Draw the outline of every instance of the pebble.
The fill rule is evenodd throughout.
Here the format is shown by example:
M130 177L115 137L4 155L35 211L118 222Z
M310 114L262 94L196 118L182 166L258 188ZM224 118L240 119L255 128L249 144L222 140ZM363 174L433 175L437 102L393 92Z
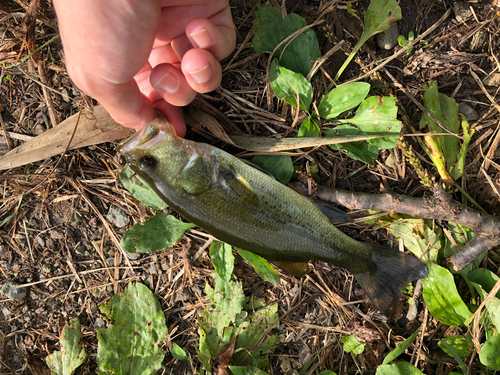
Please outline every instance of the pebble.
M44 248L45 246L45 241L42 237L38 236L35 239L38 244L41 248Z
M111 223L116 226L116 227L121 228L125 227L130 222L130 218L129 217L124 210L114 205L111 205L106 217L109 221Z
M184 289L183 291L177 292L174 294L173 301L174 304L180 301L183 302L189 300L191 297L191 295L188 290Z
M52 239L56 240L59 239L63 239L64 237L64 235L60 232L56 230L50 230L50 232L49 232Z
M99 318L96 318L94 324L95 328L101 328L105 327L105 321L101 318L97 317Z
M459 113L463 114L466 118L468 122L470 122L475 121L479 119L479 116L477 112L473 107L468 104L464 103L460 103L459 106Z
M46 241L46 245L48 249L52 250L56 250L56 247L53 239L51 238L47 238Z
M12 281L6 281L2 287L2 292L6 297L14 299L18 301L24 301L26 298L28 294L28 288L24 287L25 288L18 288L14 289L14 288L22 285L22 284Z
M492 73L492 74L488 76L484 79L483 84L486 86L500 87L500 73Z
M390 28L380 33L375 36L375 40L379 48L387 50L390 50L396 46L398 42L399 29L396 21Z
M458 22L463 22L472 16L472 12L468 3L464 2L457 2L453 4L453 9L455 13L455 17Z
M136 260L140 259L141 255L141 253L136 252L134 253L126 251L125 252L125 253L128 259L133 261Z
M79 226L85 223L85 219L77 212L74 212L70 218L69 220L69 224L73 226Z
M106 263L108 267L114 267L114 263L115 263L114 257L111 257L106 259Z
M37 123L34 128L33 131L34 135L39 135L43 133L47 130L46 128L43 124Z

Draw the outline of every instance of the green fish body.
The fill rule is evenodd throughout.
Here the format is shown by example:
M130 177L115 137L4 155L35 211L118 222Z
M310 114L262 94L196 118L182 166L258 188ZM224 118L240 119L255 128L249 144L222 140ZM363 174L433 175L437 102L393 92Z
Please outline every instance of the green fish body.
M172 128L165 119L157 118L118 147L119 151L133 170L148 183L164 201L186 219L202 228L220 240L232 245L256 253L298 277L308 272L308 260L321 260L344 268L352 273L378 309L384 313L389 314L401 294L400 290L409 282L427 276L427 267L414 257L382 246L359 242L349 237L332 225L328 217L309 199L280 183L270 176L216 147L187 140L176 136Z

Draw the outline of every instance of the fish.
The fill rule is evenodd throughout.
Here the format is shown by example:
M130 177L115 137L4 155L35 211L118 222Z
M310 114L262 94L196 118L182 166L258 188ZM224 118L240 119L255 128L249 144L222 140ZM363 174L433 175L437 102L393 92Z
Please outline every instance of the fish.
M187 220L203 229L216 238L233 246L255 253L295 276L301 277L309 271L309 260L316 260L325 262L344 268L353 274L359 284L378 310L387 315L391 315L400 298L402 289L410 282L428 276L427 266L415 257L384 246L356 241L336 228L322 209L308 198L281 183L265 172L214 146L178 137L173 128L161 114L157 113L152 121L129 138L118 145L117 149L131 169L145 181L170 207Z

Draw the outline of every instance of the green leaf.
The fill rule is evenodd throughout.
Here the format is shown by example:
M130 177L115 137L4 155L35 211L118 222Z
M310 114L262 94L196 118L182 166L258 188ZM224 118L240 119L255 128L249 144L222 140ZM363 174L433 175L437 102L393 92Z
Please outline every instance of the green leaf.
M336 373L330 370L326 370L322 371L319 375L337 375Z
M401 123L397 118L397 113L398 109L395 103L395 98L391 97L385 97L371 96L363 101L357 111L353 118L342 120L336 120L336 122L354 124L364 134L390 133L399 134L401 130ZM383 137L366 141L369 143L381 149L388 149L396 147L397 143L398 137Z
M335 150L344 150L351 158L362 161L370 165L374 165L373 159L378 158L378 147L371 144L366 141L360 142L351 142L339 144L331 144L330 147ZM362 133L357 129L349 125L341 125L331 129L325 129L324 133L326 137L334 138L338 136L361 135Z
M383 363L383 364L387 364L398 357L408 349L408 348L415 340L420 330L420 326L416 331L401 344L394 349L384 358Z
M228 366L228 367L233 375L267 375L268 373L254 366Z
M433 263L428 263L429 271L429 276L423 280L423 296L429 310L434 317L441 322L448 325L459 325L466 326L469 319L472 315L458 293L453 277L449 270Z
M228 244L217 241L213 241L210 246L209 253L217 275L222 279L227 282L231 280L234 267L234 257L232 253L232 246Z
M347 336L343 336L340 341L344 344L343 348L346 353L350 353L351 351L355 354L359 355L360 354L364 351L365 345L366 344L362 344L356 339L355 335L351 335Z
M463 175L465 168L465 161L469 144L473 135L474 135L475 131L474 129L470 129L467 119L462 115L462 119L461 121L463 133L463 142L457 157L457 161L454 166L452 166L450 173L453 179L457 180L459 178Z
M179 345L174 342L172 345L171 352L174 358L175 358L178 360L188 360L192 361L187 355L185 351Z
M474 233L471 229L449 221L448 224L448 231L451 236L453 240L452 242L448 237L445 237L444 249L443 256L446 258L450 257L454 254L460 250L460 248L473 238ZM476 260L460 271L456 272L467 279L466 277L468 273L477 268L485 254L481 254ZM455 243L459 245L459 247L456 246ZM452 270L451 268L452 273L456 273Z
M158 301L151 291L145 285L138 283L131 283L124 292L124 296L115 295L108 304L100 307L101 311L106 313L115 320L115 324L110 328L97 329L98 347L97 356L98 368L97 372L99 375L122 374L146 375L155 374L160 369L165 353L161 348L164 340L167 336L168 332L163 312Z
M46 359L47 364L54 375L70 375L74 373L77 368L81 365L88 356L85 350L80 343L80 341L82 336L79 319L72 319L69 325L66 325L63 330L60 339L60 345L61 351L56 351L49 355Z
M269 365L268 355L273 353L276 347L279 343L279 338L277 334L270 335L269 332L278 327L279 323L277 311L279 306L275 303L259 309L248 315L249 319L239 324L237 337L235 347L235 351L232 358L232 363L239 365L243 364L242 361L249 355L246 363L249 363L260 368L267 368Z
M344 112L353 108L360 104L367 96L370 90L370 84L363 82L356 82L340 86L333 89L325 95L323 97L318 107L318 110L321 118L332 119Z
M484 268L479 268L467 274L468 279L473 282L480 284L487 294L492 290L499 278L496 274L489 270ZM500 298L500 291L496 295L497 298Z
M479 353L479 357L482 364L486 366L490 367L495 370L500 370L500 335L496 335L489 338L483 345Z
M271 65L270 76L270 82L274 93L279 99L283 99L288 103L296 108L299 108L304 111L308 111L312 101L312 85L306 80L304 76L299 73L296 73L279 65L276 58L274 59ZM299 97L299 107L297 104L297 94Z
M294 32L306 26L307 22L304 18L293 13L289 14L283 20L280 7L274 7L258 5L258 9L254 20L255 30L255 34L253 40L253 46L256 52L261 53L272 53L279 43ZM301 74L306 77L316 61L321 55L316 34L313 29L308 29L285 43L275 52L275 56L280 58L280 64L288 69Z
M257 53L272 53L275 48L283 39L282 16L282 12L279 7L265 6L258 4L254 19L255 33L252 43L254 48Z
M184 223L177 219L172 215L160 214L152 217L143 223L136 224L127 231L120 242L121 247L129 252L148 253L154 251L173 247L187 229L195 227L193 223Z
M431 261L436 262L441 245L442 230L438 227L433 229L426 225L423 219L412 219L400 219L388 223L387 230L397 238L402 238L405 247L417 257L425 263Z
M262 156L257 156L252 159L252 162L269 172L281 183L286 184L292 177L294 172L294 168L291 156L281 155L273 155L269 156L265 155L260 155Z
M295 37L290 44L286 43L285 44L279 56L281 55L280 62L281 65L295 72L300 73L305 77L308 75L314 64L321 56L321 52L316 34L313 29L308 29ZM283 39L300 29L307 26L307 21L302 17L294 13L289 13L283 21L284 34Z
M472 353L473 349L472 345L467 341L465 335L459 335L455 336L449 336L442 339L438 342L438 346L447 354L454 357L453 353L448 348L452 348L455 353L462 359L466 357Z
M484 302L489 292L495 284L498 279L498 277L490 271L485 269L480 268L469 273L466 278L474 287ZM488 312L488 316L491 321L491 323L495 326L497 330L500 330L500 299L496 297L492 297L485 305Z
M401 14L401 10L396 1L397 0L372 0L369 7L364 15L364 30L362 35L345 62L335 76L335 80L339 80L338 79L357 52L366 41L371 37L381 32L390 28L393 23L402 18Z
M246 312L242 311L243 305L245 298L241 284L231 280L232 272L234 265L234 259L230 245L215 241L211 244L210 251L210 255L215 268L214 276L215 282L214 289L207 284L205 290L211 301L199 315L200 354L199 355L200 361L204 364L206 371L211 371L212 367L212 361L226 344L230 342L237 333L237 329L235 326L237 319L246 316Z
M297 136L300 137L319 137L320 133L320 126L315 114L314 113L304 121L301 125L298 132Z
M164 210L167 206L165 202L136 174L132 170L127 164L124 169L119 173L119 178L125 188L129 191L132 196L138 200L143 204L156 210Z
M280 283L280 276L272 266L265 259L254 253L238 248L239 254L247 261L251 263L260 277L267 281L277 285Z
M386 364L378 366L377 370L375 375L423 375L423 373L410 363L406 362L398 362L398 363L391 365Z
M464 131L464 142L459 153L459 142L458 138L452 135L442 135L425 137L425 141L428 149L425 150L433 162L443 180L458 178L463 173L465 160L465 156L469 142L473 132L469 131L468 123L462 121L462 127ZM458 109L458 105L454 99L438 92L438 86L436 81L430 81L425 88L424 99L424 107L447 128L454 133L458 133L460 125ZM423 113L420 123L420 130L428 126L430 133L442 133L445 131L434 121L427 114Z

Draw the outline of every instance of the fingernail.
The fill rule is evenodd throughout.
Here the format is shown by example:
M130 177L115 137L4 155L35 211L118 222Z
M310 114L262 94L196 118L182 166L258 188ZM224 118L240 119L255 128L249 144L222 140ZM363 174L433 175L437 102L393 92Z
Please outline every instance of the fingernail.
M179 80L175 74L170 71L162 77L158 81L154 86L155 88L159 88L168 93L174 93L178 90L179 86Z
M212 76L212 70L210 64L207 64L206 66L198 70L192 71L188 71L188 72L194 80L198 83L204 83L208 81Z
M189 35L192 41L195 44L195 48L207 48L211 46L212 46L213 42L212 38L209 33L207 29L201 29L201 30L194 32L190 34Z

